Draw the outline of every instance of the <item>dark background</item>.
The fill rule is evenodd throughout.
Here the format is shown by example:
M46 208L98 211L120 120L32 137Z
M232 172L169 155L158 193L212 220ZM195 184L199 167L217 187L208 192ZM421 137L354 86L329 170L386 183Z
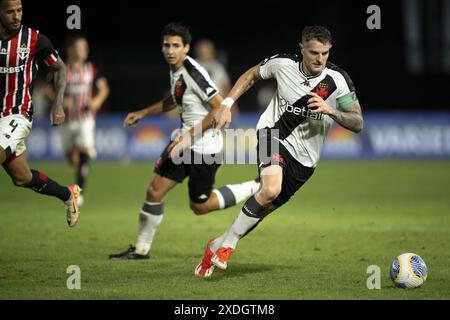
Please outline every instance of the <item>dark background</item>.
M179 21L190 25L194 41L207 36L215 41L219 50L227 53L227 66L233 82L248 68L258 63L266 57L277 53L298 52L298 40L303 26L313 24L322 24L328 27L333 35L333 47L330 60L347 71L356 85L361 104L365 110L394 109L436 110L448 108L450 101L450 67L444 68L444 62L450 54L450 41L445 24L445 15L450 9L449 0L360 1L217 1L51 1L23 0L24 10L24 24L38 29L49 37L62 54L65 36L81 31L71 31L66 28L67 7L72 4L80 6L82 13L82 33L87 34L91 47L91 58L108 78L112 90L104 111L120 111L133 110L147 105L160 99L169 85L169 72L161 54L160 31L165 24L171 21ZM412 17L413 25L417 27L421 40L417 49L422 54L420 70L416 71L408 67L407 58L412 52L407 42L406 7L408 2L417 5L419 15ZM381 30L369 30L365 24L369 16L366 12L368 5L377 4L381 9ZM244 111L251 111L256 105L256 87L241 99L240 106Z

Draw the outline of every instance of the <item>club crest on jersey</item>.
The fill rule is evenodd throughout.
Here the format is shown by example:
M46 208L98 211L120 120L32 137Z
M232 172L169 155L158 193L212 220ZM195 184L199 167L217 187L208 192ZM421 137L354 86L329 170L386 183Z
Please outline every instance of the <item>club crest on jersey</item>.
M20 46L17 51L18 55L22 61L28 57L30 50L27 45L25 43Z
M181 75L179 79L176 82L174 88L174 95L175 101L177 104L178 105L182 105L182 102L184 94L187 88L187 87L182 75Z
M329 94L328 85L325 83L320 83L318 88L315 91L316 94L320 96L323 100L326 100L328 98Z
M276 153L272 155L272 160L276 163L280 164L284 164L284 159L282 155L278 153Z
M0 51L0 55L8 55L8 50L6 48L2 48Z

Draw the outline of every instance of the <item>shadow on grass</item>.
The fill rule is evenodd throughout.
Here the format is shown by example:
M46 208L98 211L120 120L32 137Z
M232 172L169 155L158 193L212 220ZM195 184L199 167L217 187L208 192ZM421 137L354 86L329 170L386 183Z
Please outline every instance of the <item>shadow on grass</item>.
M265 276L271 274L273 275L273 272L280 273L288 272L296 268L291 266L287 266L270 264L237 263L229 266L227 270L220 270L219 268L215 268L214 272L211 278L207 279L202 279L208 281L215 282L224 280L229 279L246 277L246 276L259 274Z

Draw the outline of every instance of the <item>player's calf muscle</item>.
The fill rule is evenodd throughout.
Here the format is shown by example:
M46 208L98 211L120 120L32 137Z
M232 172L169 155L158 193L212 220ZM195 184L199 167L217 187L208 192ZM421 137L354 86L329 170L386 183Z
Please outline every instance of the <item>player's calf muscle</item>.
M207 213L210 212L209 208L204 205L206 204L198 204L190 202L190 208L195 215L202 215Z
M203 203L195 203L191 202L190 204L190 208L193 212L194 214L199 215L203 215L215 210L219 209L218 205L214 206L214 204L213 204L208 201L209 202Z
M25 175L15 176L11 176L12 181L15 186L20 187L27 187L31 181L32 180L32 176L30 171L30 174L26 176Z
M150 186L147 190L147 201L156 203L158 202L162 202L164 198L164 197L163 193L159 192L156 187Z

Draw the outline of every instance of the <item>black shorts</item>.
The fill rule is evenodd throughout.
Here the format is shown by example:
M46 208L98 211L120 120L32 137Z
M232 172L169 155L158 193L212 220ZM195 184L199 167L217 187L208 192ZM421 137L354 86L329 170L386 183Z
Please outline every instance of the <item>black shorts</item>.
M155 164L154 172L159 175L177 182L177 183L181 183L185 178L189 176L188 188L190 200L195 203L203 203L208 200L212 192L215 181L215 176L216 172L221 165L216 163L210 164L202 163L198 164L175 164L169 156L167 151L168 147L167 146ZM191 155L192 163L194 163L193 158L202 156L191 151Z
M312 175L314 172L314 168L305 167L293 157L285 147L275 139L274 141L273 131L266 127L265 129L259 130L257 134L258 138L258 144L257 148L259 173L263 169L271 165L277 165L281 166L283 170L282 185L282 190L276 199L272 202L275 206L280 207L288 201L303 185ZM277 144L278 150L272 148ZM263 147L264 143L267 147Z

